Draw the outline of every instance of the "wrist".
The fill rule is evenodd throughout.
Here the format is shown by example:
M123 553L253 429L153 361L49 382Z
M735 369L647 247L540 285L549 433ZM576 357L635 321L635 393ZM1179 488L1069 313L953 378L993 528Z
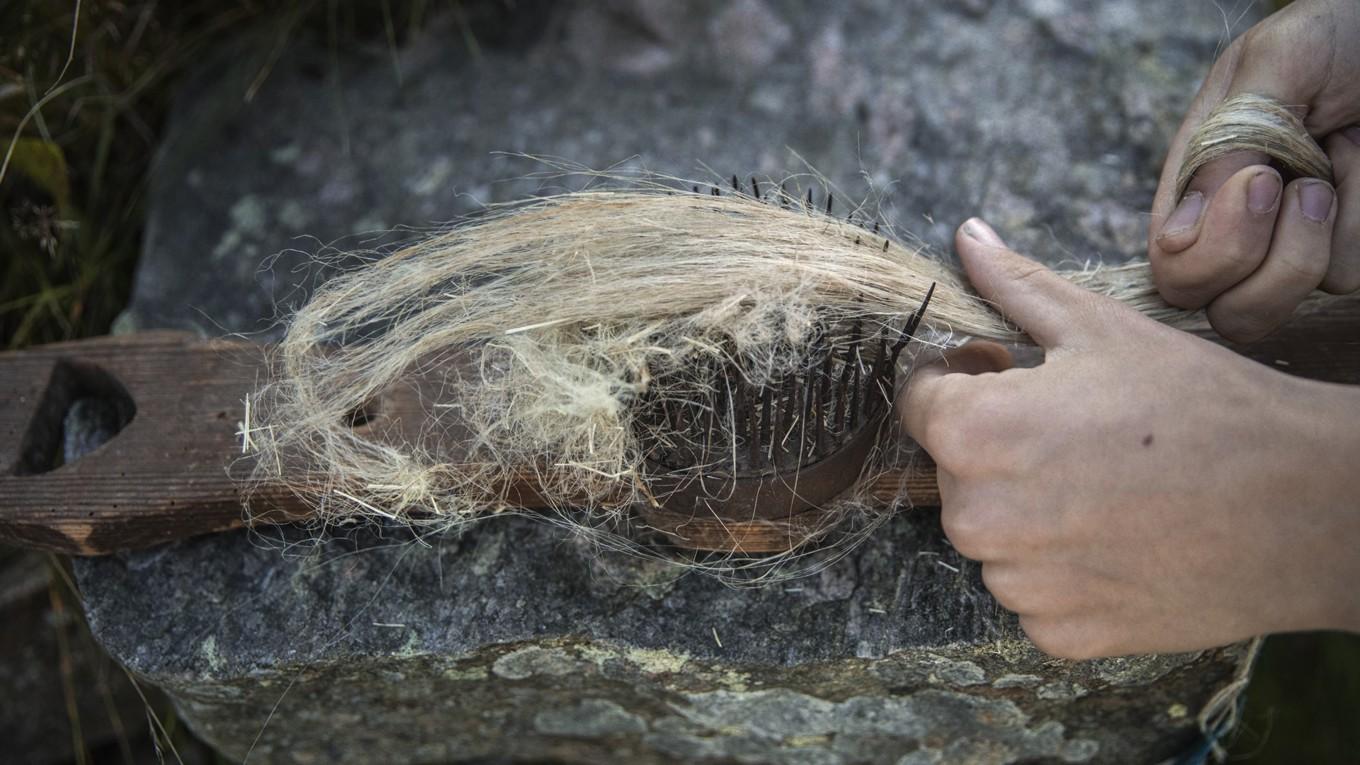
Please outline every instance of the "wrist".
M1299 525L1298 531L1307 543L1294 553L1299 554L1312 582L1311 591L1298 593L1298 602L1309 605L1302 629L1338 629L1360 632L1360 439L1360 386L1337 385L1293 378L1298 381L1298 394L1302 409L1295 424L1300 439L1299 460L1294 461L1296 496L1288 522Z

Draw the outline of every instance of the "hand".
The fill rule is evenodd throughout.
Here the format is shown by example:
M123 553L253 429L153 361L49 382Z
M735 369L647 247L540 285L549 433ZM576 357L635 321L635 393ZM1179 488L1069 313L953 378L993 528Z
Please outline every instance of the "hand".
M983 582L1002 605L1016 612L1032 641L1049 654L1070 658L1201 649L1272 631L1330 628L1360 629L1360 553L1360 488L1353 477L1360 460L1360 389L1293 378L1188 334L1172 330L1111 299L1089 293L1009 249L986 224L973 220L956 234L956 246L973 285L1046 349L1045 363L1032 369L1010 368L1010 354L994 342L970 342L914 373L898 402L905 429L936 460L945 533L963 555L982 562Z
M1343 295L1360 289L1360 109L1360 4L1353 0L1301 0L1264 20L1233 42L1214 65L1171 144L1154 201L1149 234L1149 256L1160 293L1169 303L1186 309L1206 307L1211 324L1223 337L1241 342L1259 339L1286 321L1299 303L1316 288ZM1294 108L1332 161L1337 188L1319 179L1300 178L1282 186L1281 176L1261 153L1244 152L1209 163L1196 174L1183 198L1176 200L1175 178L1191 135L1218 103L1242 92L1268 96Z

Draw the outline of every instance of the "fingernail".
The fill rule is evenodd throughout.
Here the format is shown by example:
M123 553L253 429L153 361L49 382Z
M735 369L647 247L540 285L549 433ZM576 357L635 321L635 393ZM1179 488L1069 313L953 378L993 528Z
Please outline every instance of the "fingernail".
M1360 146L1360 125L1356 125L1345 128L1341 132L1343 136L1355 145Z
M1197 191L1188 193L1168 218L1159 236L1164 236L1181 232L1194 226L1198 220L1203 207L1203 194Z
M1318 223L1324 222L1330 214L1334 194L1329 184L1319 181L1302 184L1298 191L1301 211L1304 217L1311 221Z
M965 234L977 241L992 246L1006 247L1005 243L989 225L980 219L972 218L965 222L963 228Z
M1247 205L1251 212L1259 215L1268 213L1275 209L1281 190L1281 178L1274 172L1263 171L1252 177L1248 184L1247 195Z

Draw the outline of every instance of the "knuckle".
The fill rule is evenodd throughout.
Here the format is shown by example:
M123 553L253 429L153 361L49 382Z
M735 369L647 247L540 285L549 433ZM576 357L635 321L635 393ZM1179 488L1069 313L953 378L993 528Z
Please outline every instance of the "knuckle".
M1172 306L1188 310L1195 310L1203 307L1215 296L1203 288L1202 279L1198 279L1183 269L1168 264L1162 259L1153 261L1153 272L1154 284L1162 298Z
M1228 340L1239 343L1249 343L1264 339L1289 319L1297 305L1297 300L1279 302L1273 294L1270 300L1250 299L1243 295L1229 295L1212 303L1206 311L1207 318L1216 332Z
M1257 63L1264 57L1269 57L1271 51L1275 46L1275 29L1273 24L1263 23L1254 26L1238 37L1229 48L1236 47L1241 57L1242 67L1248 67Z
M1022 602L1022 597L1026 590L1023 586L1016 582L1014 574L1007 569L1001 568L995 565L988 564L982 566L982 577L984 585L994 598L1004 607L1014 612L1024 611L1026 603Z
M1238 236L1223 238L1214 243L1214 249L1205 260L1205 280L1216 283L1235 282L1249 274L1259 265L1266 255L1266 245L1268 241L1252 235L1249 231L1243 229Z
M966 469L972 454L974 418L969 402L971 395L957 386L950 386L949 390L942 388L936 395L932 405L932 415L925 424L919 439L938 465L954 471Z
M937 413L930 418L923 427L918 439L937 465L952 472L956 472L967 463L967 449L966 440L960 436L957 426L951 419Z
M1252 312L1226 309L1216 310L1211 306L1208 316L1211 325L1218 334L1231 341L1238 343L1249 343L1257 341L1267 336L1278 326L1279 322L1264 316L1259 312Z
M1037 281L1042 281L1049 272L1047 268L1042 265L1035 262L1026 260L1011 267L1009 276L1011 281L1015 282L1028 284Z
M1319 285L1327 273L1329 264L1324 252L1301 251L1282 254L1279 260L1279 265L1286 272L1286 276L1281 278L1281 282L1295 283L1310 290Z
M1214 296L1206 292L1184 287L1164 287L1158 291L1164 300L1173 307L1188 310L1196 310L1204 307Z
M992 548L992 534L987 523L975 509L965 505L961 507L957 506L950 508L945 508L940 520L946 535L950 542L959 553L972 560L982 560L988 558Z

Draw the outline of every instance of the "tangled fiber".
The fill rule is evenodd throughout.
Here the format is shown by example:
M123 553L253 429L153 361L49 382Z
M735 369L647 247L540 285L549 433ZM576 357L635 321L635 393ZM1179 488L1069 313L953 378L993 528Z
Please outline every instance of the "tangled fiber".
M330 280L293 317L274 358L274 379L252 397L256 482L287 483L311 502L322 522L377 515L412 523L455 524L513 508L515 478L528 474L541 502L578 527L620 529L634 504L648 501L648 467L635 420L639 397L682 401L706 394L683 369L718 364L737 369L754 386L808 366L808 348L828 323L853 321L872 328L900 327L935 285L920 336L937 347L959 336L1023 342L1027 339L973 292L957 273L909 237L886 236L830 215L773 184L721 196L654 179L541 198L501 208ZM1158 320L1186 329L1204 326L1202 316L1170 307L1158 297L1146 264L1069 271L1063 275L1087 289L1122 300ZM417 429L383 432L382 422L356 428L355 413L415 378L425 413ZM1239 103L1215 122L1229 132L1298 133L1270 104ZM1229 146L1213 132L1197 137L1191 161L1202 161ZM736 445L736 426L719 422L715 440ZM1292 150L1295 139L1250 147ZM851 491L844 505L862 508Z

